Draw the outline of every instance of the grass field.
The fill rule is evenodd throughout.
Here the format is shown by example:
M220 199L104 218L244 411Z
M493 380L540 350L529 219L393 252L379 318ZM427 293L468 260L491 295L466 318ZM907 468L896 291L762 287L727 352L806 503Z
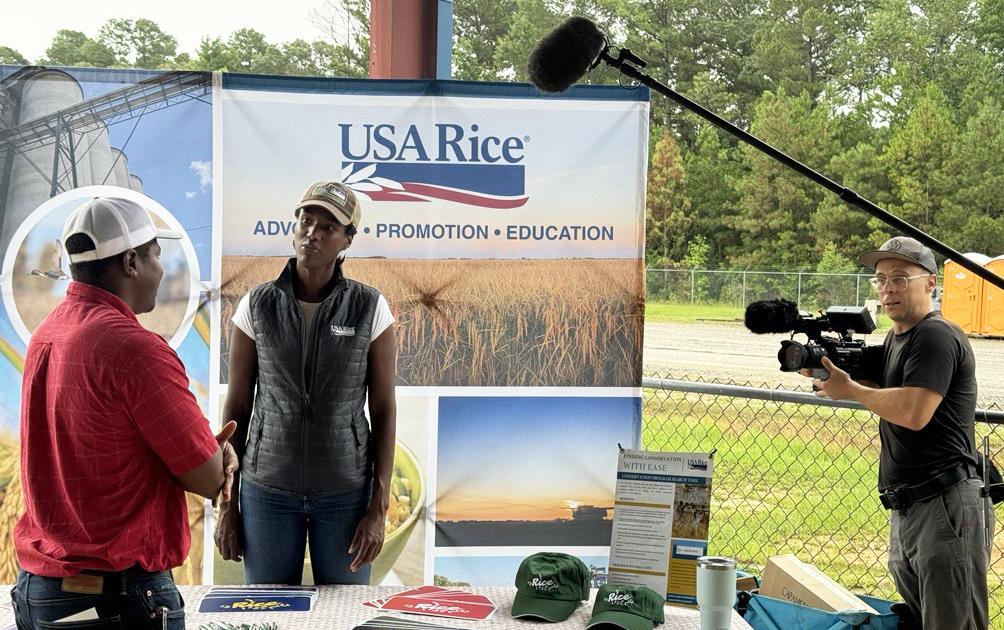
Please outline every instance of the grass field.
M816 564L821 570L854 592L896 599L894 586L885 565L888 533L888 513L880 507L876 493L878 444L875 420L870 414L848 410L649 390L645 390L643 448L656 450L708 452L716 448L709 553L736 557L741 567L759 575L768 556L790 552ZM991 591L992 628L1004 627L1004 539L998 526L993 555L994 564L988 580ZM1004 435L994 436L992 451L1000 453L1004 445ZM1004 510L998 510L998 524L1004 515Z
M377 288L387 298L395 315L400 385L473 386L631 386L640 379L642 330L641 323L642 268L639 260L418 260L350 259L345 266L346 276ZM233 305L251 286L278 276L286 259L263 257L223 257L223 321L226 340ZM221 353L225 363L227 355L225 341Z
M652 323L665 322L695 322L706 321L743 323L744 307L727 304L714 304L666 302L647 300L645 307L645 320ZM885 334L891 327L891 320L883 313L879 313L876 331L871 334ZM813 317L819 314L813 312Z

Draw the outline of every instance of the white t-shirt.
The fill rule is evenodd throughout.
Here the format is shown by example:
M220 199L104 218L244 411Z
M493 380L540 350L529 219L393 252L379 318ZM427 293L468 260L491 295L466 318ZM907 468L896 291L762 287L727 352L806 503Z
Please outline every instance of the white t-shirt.
M384 296L380 293L376 307L372 327L371 342L379 337L394 321L389 305ZM231 321L254 341L255 335L251 317L249 293L243 296L239 302ZM319 303L310 303L297 300L304 316L305 332L313 329L310 325Z

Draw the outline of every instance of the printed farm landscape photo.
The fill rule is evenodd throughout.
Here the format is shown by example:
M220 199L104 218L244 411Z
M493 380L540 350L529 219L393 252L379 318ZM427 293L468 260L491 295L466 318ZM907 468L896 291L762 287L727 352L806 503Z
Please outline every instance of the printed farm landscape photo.
M643 269L639 260L609 259L517 260L426 260L350 259L344 265L345 276L377 288L387 299L395 316L398 347L398 384L412 386L579 386L636 387L641 378ZM221 382L226 380L231 317L239 299L256 284L277 278L287 260L283 257L223 256L222 299Z

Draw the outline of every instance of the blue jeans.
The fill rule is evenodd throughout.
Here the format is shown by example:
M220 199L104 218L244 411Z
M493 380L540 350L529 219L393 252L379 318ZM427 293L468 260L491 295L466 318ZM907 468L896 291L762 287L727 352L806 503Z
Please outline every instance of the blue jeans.
M185 630L184 602L169 571L150 573L138 570L128 570L118 574L104 574L104 594L82 594L63 591L63 578L43 577L21 570L11 594L18 630L44 630L48 629L69 630L80 628L95 630L127 630L154 629ZM52 622L95 607L100 620L59 623Z
M368 564L353 573L349 568L353 557L347 553L358 524L370 503L371 491L369 484L359 490L343 494L309 497L295 495L268 489L243 479L240 489L240 505L244 535L244 561L245 581L249 584L301 584L306 543L309 539L310 558L314 584L369 584L370 568Z

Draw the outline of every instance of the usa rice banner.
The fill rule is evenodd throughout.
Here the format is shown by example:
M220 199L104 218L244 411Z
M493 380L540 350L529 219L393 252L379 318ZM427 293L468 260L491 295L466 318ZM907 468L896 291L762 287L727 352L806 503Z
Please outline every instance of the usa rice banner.
M397 444L385 544L371 571L373 584L501 585L511 583L521 558L540 550L573 552L591 566L596 584L605 580L611 532L617 445L640 447L644 220L648 91L615 87L578 87L559 97L545 97L526 85L428 81L381 81L7 67L0 72L0 192L4 257L0 347L6 360L0 368L0 484L6 484L0 534L13 528L20 501L17 454L20 368L29 334L66 291L69 267L58 241L63 220L85 199L110 191L145 202L157 221L186 235L173 249L164 246L165 275L155 310L140 321L172 342L189 372L193 391L215 429L229 383L231 321L240 299L255 285L275 279L294 252L295 206L311 182L340 181L354 190L361 204L361 221L342 268L346 276L380 290L394 315L397 344ZM179 581L242 583L244 568L213 553L211 506L192 499L193 548ZM7 534L0 578L12 581L16 566Z

